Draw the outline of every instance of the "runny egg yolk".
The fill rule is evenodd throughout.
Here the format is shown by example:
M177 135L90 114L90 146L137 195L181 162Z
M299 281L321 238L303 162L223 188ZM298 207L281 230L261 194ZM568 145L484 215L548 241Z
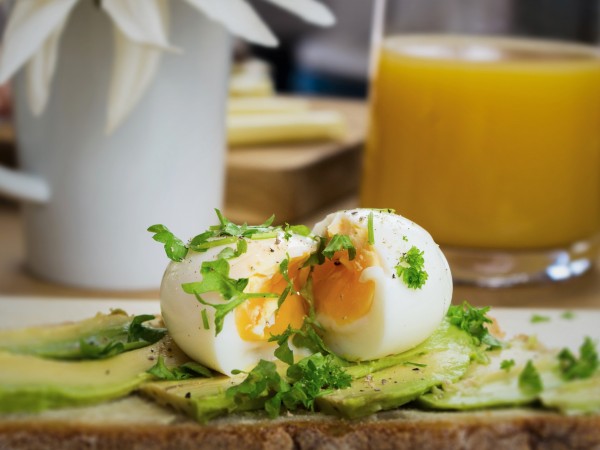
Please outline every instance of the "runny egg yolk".
M286 298L279 309L277 309L278 298L250 298L236 308L235 313L236 326L240 337L247 341L267 341L271 336L283 333L289 325L293 328L300 328L308 311L304 298L297 294L301 286L301 280L306 278L299 274L303 258L289 262L288 275L294 284L294 290ZM281 294L287 286L287 282L282 274L278 273L263 282L258 292Z
M358 320L369 312L372 306L374 295L375 285L374 281L360 281L363 270L369 266L380 265L379 260L368 241L368 228L366 223L361 226L350 221L345 217L329 225L327 229L327 236L328 240L336 234L346 235L350 237L356 249L355 259L350 260L348 250L338 251L331 260L327 260L324 264L315 268L313 275L313 290L316 312L332 319L339 325L348 324Z
M364 269L371 266L380 265L378 257L368 242L366 226L359 226L345 219L336 222L327 229L327 241L336 234L348 235L356 248L356 256L351 261L347 250L342 250L335 253L333 257L322 264L314 267L312 274L314 307L317 314L327 316L339 325L349 324L368 314L373 304L375 285L373 281L361 281L361 276ZM308 311L308 302L298 293L306 282L310 269L301 267L307 256L290 261L288 275L294 284L294 289L287 297L279 309L277 309L277 298L250 298L235 309L236 326L240 337L247 341L266 341L273 335L282 334L289 325L293 328L300 328ZM287 286L287 282L281 273L277 273L270 278L264 280L257 291L281 294Z
M367 250L358 250L355 258L350 260L346 251L337 252L331 260L327 260L324 264L315 268L313 276L313 292L316 312L332 319L339 325L351 323L366 315L370 310L373 302L375 285L373 281L360 282L360 277L364 268L370 266L374 255Z

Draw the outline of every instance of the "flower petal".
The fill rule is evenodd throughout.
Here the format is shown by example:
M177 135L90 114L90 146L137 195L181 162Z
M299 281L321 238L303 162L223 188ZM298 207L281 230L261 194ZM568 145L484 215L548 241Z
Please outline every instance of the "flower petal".
M335 17L329 8L323 4L315 0L265 0L282 8L287 10L292 13L297 15L306 21L321 26L330 26L336 23Z
M42 46L29 61L26 67L27 95L30 107L34 115L40 115L44 110L49 96L50 86L52 80L55 72L60 40L63 31L67 21L66 16L62 22L58 25L46 39Z
M115 58L113 64L113 70L109 93L107 124L107 133L110 134L127 118L150 84L157 70L162 54L162 50L156 47L137 43L128 38L119 28L115 26Z
M5 32L3 47L0 53L0 84L6 82L42 45L51 33L65 21L78 0L29 0L16 2L11 12Z
M107 12L113 21L128 38L135 42L142 44L154 45L165 50L171 49L167 38L166 20L164 13L165 8L160 5L161 0L103 0L101 4L103 9Z
M252 42L267 46L274 46L278 43L277 39L250 5L244 0L184 0L205 14L211 19L220 23L229 31L233 34Z

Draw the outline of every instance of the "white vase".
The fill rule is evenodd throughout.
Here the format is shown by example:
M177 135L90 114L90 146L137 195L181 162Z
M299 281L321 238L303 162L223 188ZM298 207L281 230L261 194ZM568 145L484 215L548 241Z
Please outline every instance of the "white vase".
M35 274L51 281L82 287L115 290L150 289L158 287L167 261L162 245L153 241L146 229L153 224L162 223L186 240L215 222L214 208L222 204L225 166L225 114L231 42L224 29L181 1L171 1L171 43L184 51L183 55L165 54L152 84L127 120L111 136L105 133L108 89L113 57L113 26L108 17L90 1L81 1L73 12L62 38L57 71L47 109L40 118L32 116L25 102L23 75L18 76L16 87L16 120L21 170L38 179L38 186L49 186L49 199L44 202L27 202L28 189L19 190L18 181L27 187L28 180L16 178L11 194L23 199L27 267Z

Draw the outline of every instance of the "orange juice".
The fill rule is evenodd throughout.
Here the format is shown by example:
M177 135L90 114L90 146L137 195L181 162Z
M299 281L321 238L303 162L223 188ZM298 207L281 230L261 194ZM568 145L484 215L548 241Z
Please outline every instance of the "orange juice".
M530 249L560 247L600 232L600 57L594 48L581 45L513 39L436 36L397 36L383 41L371 94L371 127L365 158L361 194L362 206L390 208L424 226L440 244L475 248Z

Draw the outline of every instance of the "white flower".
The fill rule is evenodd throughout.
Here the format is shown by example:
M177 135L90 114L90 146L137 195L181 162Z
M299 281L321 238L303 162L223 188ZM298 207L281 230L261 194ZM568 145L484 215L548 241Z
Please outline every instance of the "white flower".
M270 46L278 44L276 38L248 3L244 0L100 0L100 6L113 20L115 36L115 57L108 101L107 129L110 133L123 122L151 83L164 51L182 51L169 45L168 34L169 1L185 1L213 20L222 24L233 34L255 43ZM79 0L16 0L7 23L0 55L0 85L10 78L25 64L29 105L34 114L39 115L44 111L49 95L51 84L55 70L61 34L71 12ZM330 10L316 0L263 0L282 7L312 23L323 26L332 25L335 20Z

